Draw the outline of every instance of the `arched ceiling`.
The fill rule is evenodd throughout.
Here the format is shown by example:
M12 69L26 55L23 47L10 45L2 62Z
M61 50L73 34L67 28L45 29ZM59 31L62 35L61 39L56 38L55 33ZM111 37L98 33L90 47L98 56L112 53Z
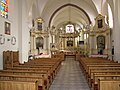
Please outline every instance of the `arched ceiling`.
M69 21L73 23L76 23L89 24L91 23L91 21L87 13L81 8L73 4L66 4L60 7L54 12L50 18L49 25L50 26L52 21L52 24L53 22L55 26L60 22L62 21L64 23L65 22L69 22Z
M57 27L58 26L61 24L63 24L67 22L68 22L69 18L70 15L70 21L77 24L81 24L83 25L90 24L90 20L91 21L93 25L94 23L94 19L98 14L100 11L101 7L101 3L107 0L34 0L36 1L38 5L37 4L39 14L41 18L42 17L44 19L46 27L48 26L52 26L53 25ZM80 8L81 8L81 10L75 7L71 6L68 5L68 6L62 8L57 11L57 9L67 4L71 4L76 6ZM70 7L70 11L69 9Z

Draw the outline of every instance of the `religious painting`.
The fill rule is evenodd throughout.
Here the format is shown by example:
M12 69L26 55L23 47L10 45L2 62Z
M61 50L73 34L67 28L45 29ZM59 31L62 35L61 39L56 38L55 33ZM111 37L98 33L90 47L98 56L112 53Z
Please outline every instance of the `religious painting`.
M105 36L101 35L97 37L97 48L105 49Z
M41 22L37 22L38 27L38 31L39 29L41 32L42 28L42 23Z
M9 22L5 22L5 34L10 35L10 26L11 26Z
M103 55L105 47L105 36L101 35L100 34L97 38L97 44L98 54Z
M74 46L73 45L73 40L68 40L67 42L67 46L70 47Z
M101 18L99 21L98 19L98 28L102 28L103 27L102 20Z
M40 50L38 49L41 48L43 49L43 45L44 41L43 37L37 37L36 40L36 49Z

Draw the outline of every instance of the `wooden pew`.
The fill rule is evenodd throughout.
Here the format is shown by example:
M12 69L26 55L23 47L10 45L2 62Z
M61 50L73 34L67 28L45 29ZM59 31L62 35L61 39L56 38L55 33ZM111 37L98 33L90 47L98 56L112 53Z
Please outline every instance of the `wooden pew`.
M32 61L28 62L25 64L14 65L14 67L12 68L10 67L6 69L17 70L23 70L36 71L49 71L49 84L50 82L50 85L55 77L57 71L58 73L58 68L60 68L61 62L60 60L59 62L59 58L57 59L58 58L54 59L54 62L52 58L52 60L46 59L44 60L45 59L41 59L43 60L45 61L39 62L42 60L40 59L39 61L39 59ZM47 65L47 61L49 61L49 62ZM29 64L30 63L32 64Z
M89 84L92 89L93 90L98 90L98 79L102 80L103 79L107 80L108 79L115 80L120 79L120 64L117 62L112 61L101 58L81 58L79 61L81 69L82 67L83 72L86 77L86 80L87 78Z
M92 84L93 82L94 84L93 79L94 74L101 74L105 75L110 74L116 74L114 75L119 74L120 74L120 69L118 70L116 70L112 68L110 69L96 69L91 71L88 82L91 88Z
M37 81L39 86L40 88L41 86L41 90L46 90L46 86L44 84L44 75L43 77L32 75L21 75L7 74L1 73L0 76L0 81L4 80L2 81L6 80L7 81L11 80L9 81L22 81L20 82L29 81ZM23 90L24 90L24 89L23 88Z
M12 68L8 68L8 70L18 70L16 71L21 70L23 70L33 72L49 72L47 73L48 75L49 83L51 84L53 80L55 77L54 72L50 69L52 68L27 68L19 67L16 67Z
M105 80L107 79L101 79L103 80L98 80L98 90L120 90L120 79L115 80L111 79L107 80L109 79Z
M18 64L20 65L16 64L18 65L14 65L14 67L20 67L24 68L22 67L27 68L51 68L53 72L54 77L55 76L59 70L59 69L61 65L61 60L58 59L60 58L54 58L56 59L52 58L51 59L45 58L45 61L42 57L42 59L38 59L31 61L28 62L24 64Z
M19 65L12 68L15 68L20 69L18 68L23 69L29 69L30 70L31 69L36 71L37 70L47 70L48 71L49 70L50 71L53 78L56 76L56 68L53 68L53 66L36 66L24 65ZM7 67L7 69L8 69L8 68ZM9 69L10 69L10 68L9 67Z
M90 60L87 58L88 61L84 62L85 60L84 61L85 58L82 59L84 60L80 60L80 62L81 68L82 68L84 73L87 74L89 73L91 69L105 67L119 67L120 65L119 63L114 62L107 60L103 60L105 59L101 60L101 57L99 61L99 57L97 61L97 58L92 60L91 61L91 57ZM89 60L90 62L91 63L88 62ZM86 64L86 62L87 62L87 63ZM97 63L98 62L100 63Z
M87 65L90 65L101 64L114 63L115 63L115 62L108 60L100 58L82 58L78 61L80 62L80 66L83 70L84 72L88 69Z
M62 57L60 54L55 55L55 57L53 58L45 58L30 60L27 62L23 64L18 63L17 60L20 60L16 58L20 57L19 56L17 52L17 54L12 51L6 51L8 52L4 52L5 62L5 64L7 60L7 64L5 65L5 69L8 69L6 70L1 70L0 73L0 80L5 81L15 81L26 82L24 81L28 82L28 81L30 82L37 80L37 81L39 85L38 84L38 90L44 90L48 89L50 85L55 77L61 65L62 60L64 59L64 55L62 53ZM40 86L42 89L39 88ZM7 58L6 56L7 54ZM47 82L47 86L46 84Z
M59 57L57 58L41 58L30 61L24 64L27 65L32 66L37 65L34 67L39 66L48 67L46 66L50 67L51 66L56 74L58 72L61 65L61 61ZM16 66L16 65L15 64L15 66Z
M48 89L51 83L49 82L51 82L49 76L50 76L48 72L44 71L34 71L30 70L32 71L24 70L0 70L0 75L2 73L7 74L20 75L30 75L42 77L44 76L44 84L46 87Z
M105 80L109 79L116 80L120 80L120 74L94 74L93 79L94 84L93 82L92 85L92 90L98 90L98 80L100 80L105 79Z
M38 82L36 81L24 81L16 80L18 81L12 80L0 80L0 90L42 90L39 86Z

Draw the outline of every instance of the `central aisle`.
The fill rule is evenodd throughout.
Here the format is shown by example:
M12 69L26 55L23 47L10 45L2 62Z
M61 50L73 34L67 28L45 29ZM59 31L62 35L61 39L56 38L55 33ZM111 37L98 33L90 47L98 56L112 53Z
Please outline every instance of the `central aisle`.
M83 75L83 74L79 66L79 62L74 60L74 58L70 57L68 57L64 60L66 61L63 61L59 72L58 73L49 90L90 90L85 78Z

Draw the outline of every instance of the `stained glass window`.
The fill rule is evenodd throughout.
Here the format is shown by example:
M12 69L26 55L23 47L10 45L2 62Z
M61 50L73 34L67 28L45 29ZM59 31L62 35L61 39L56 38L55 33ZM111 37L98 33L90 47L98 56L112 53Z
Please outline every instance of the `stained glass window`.
M9 0L1 0L0 5L0 11L1 9L0 13L2 17L7 18L8 18L8 4Z

